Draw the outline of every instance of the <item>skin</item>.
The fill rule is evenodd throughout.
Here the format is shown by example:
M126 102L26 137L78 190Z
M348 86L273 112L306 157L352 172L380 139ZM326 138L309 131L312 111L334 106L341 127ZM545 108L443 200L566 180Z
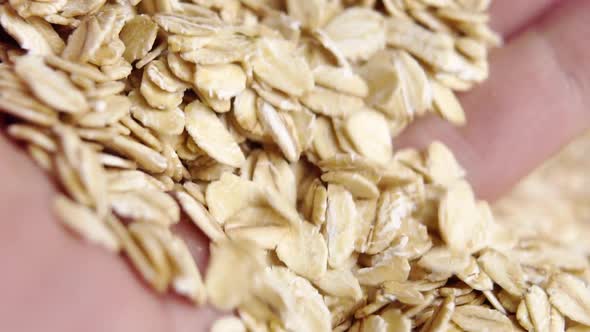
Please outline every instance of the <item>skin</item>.
M470 124L462 128L453 127L434 117L425 118L413 125L397 141L395 145L423 147L436 138L450 145L468 171L468 176L481 198L493 199L510 188L515 182L573 138L590 126L590 43L584 40L590 33L590 2L583 0L557 1L553 0L495 0L492 9L492 26L507 38L505 47L494 52L491 57L491 77L487 82L461 97ZM161 332L207 331L211 323L219 313L209 308L196 308L178 297L157 295L145 286L124 260L79 240L58 224L50 214L50 199L54 191L53 184L27 158L19 149L0 136L0 177L2 181L0 188L0 264L3 268L0 286L0 331L126 331ZM178 230L187 240L200 267L205 267L208 243L194 226L182 223Z

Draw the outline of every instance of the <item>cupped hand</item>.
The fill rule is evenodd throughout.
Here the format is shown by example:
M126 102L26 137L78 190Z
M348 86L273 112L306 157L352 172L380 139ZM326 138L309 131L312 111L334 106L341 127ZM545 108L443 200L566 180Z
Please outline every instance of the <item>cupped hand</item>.
M480 197L492 199L504 192L519 179L590 125L590 19L590 2L583 0L556 1L552 0L495 0L492 9L492 26L507 38L505 47L494 51L491 57L490 80L461 97L468 119L468 126L456 128L433 116L422 119L410 127L396 141L396 146L424 146L434 139L441 140L451 147L467 170L469 178ZM54 191L53 184L16 148L0 137L0 213L0 331L102 331L183 332L207 331L211 322L221 314L209 308L197 308L179 298L155 294L144 285L124 260L83 242L72 236L55 221L50 212L50 199ZM192 225L185 224L178 226L202 269L207 255L207 242Z

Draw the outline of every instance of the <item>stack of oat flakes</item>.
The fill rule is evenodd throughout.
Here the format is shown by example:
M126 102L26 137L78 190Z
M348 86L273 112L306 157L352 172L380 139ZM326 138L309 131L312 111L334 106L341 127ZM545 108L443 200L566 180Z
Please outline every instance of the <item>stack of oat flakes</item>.
M431 111L460 126L466 119L453 91L465 91L488 77L487 51L502 41L487 27L489 0L192 0L8 0L0 4L0 20L5 36L0 54L0 109L10 118L6 133L23 144L33 159L59 183L64 192L55 199L55 212L64 224L91 242L128 257L143 278L158 292L174 291L197 303L235 311L239 318L225 317L213 326L214 331L355 331L586 331L590 325L588 246L548 238L546 234L513 232L509 226L495 222L488 204L476 199L451 151L436 141L424 151L394 149L392 139L416 118ZM185 215L211 239L211 257L203 279L185 243L169 229Z

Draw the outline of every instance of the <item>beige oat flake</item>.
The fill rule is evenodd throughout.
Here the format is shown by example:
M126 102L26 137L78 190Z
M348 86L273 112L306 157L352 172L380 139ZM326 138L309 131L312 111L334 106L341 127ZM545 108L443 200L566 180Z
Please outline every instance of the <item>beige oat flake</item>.
M265 129L273 138L276 144L278 145L286 159L292 162L296 161L298 159L300 152L298 148L297 136L295 136L292 130L288 127L287 118L281 114L272 106L268 103L264 102L259 102L257 108L258 112L257 115Z
M41 55L52 54L53 52L49 43L42 34L40 30L39 32L33 25L28 24L23 18L18 16L8 4L0 6L0 24L5 31L16 40L23 49L28 50L33 54L37 54Z
M348 137L356 150L362 155L371 160L385 164L391 160L393 148L392 147L392 139L388 128L385 123L385 117L376 111L360 111L353 114L346 119L345 130Z
M590 290L587 284L581 280L570 274L565 273L561 273L552 277L547 289L550 301L559 311L569 318L585 325L590 325Z
M320 65L313 69L314 78L317 85L320 85L344 93L360 97L366 97L368 93L368 86L364 79L350 69L348 68L341 68L324 65Z
M231 166L238 167L245 161L245 157L236 142L214 112L200 102L196 101L186 106L185 110L186 118L186 129L199 147L205 151L213 158L221 163Z
M277 39L261 38L258 43L260 52L254 58L252 64L255 75L271 86L286 93L296 96L300 96L305 92L313 88L314 84L313 75L307 64L303 59L292 54L294 46L285 41Z
M543 289L536 285L533 285L529 290L525 296L525 301L533 327L537 331L549 331L549 327L551 323L551 306L547 295Z
M512 324L508 318L497 311L480 306L468 305L458 306L455 310L451 318L453 322L466 331L480 331L484 330L493 331L512 331Z
M149 16L143 15L139 15L126 22L126 23L120 33L120 37L125 46L125 52L123 53L123 57L130 62L143 58L151 49L155 41L158 29L156 24Z
M202 204L186 193L180 191L175 194L182 208L194 223L214 242L224 239L225 237L219 223L215 221Z
M478 258L478 262L482 269L499 285L507 292L514 296L521 296L524 294L526 286L525 275L519 263L513 259L500 252L493 250L487 250Z
M470 185L464 181L459 181L450 187L446 194L441 200L438 213L439 217L439 227L442 237L450 248L458 252L474 252L486 245L487 235L485 220L480 214L477 208L473 193Z
M54 208L55 212L65 225L78 233L90 242L99 244L111 251L117 252L121 245L118 239L108 227L106 223L102 220L87 207L74 202L63 196L58 196L54 203Z
M19 58L15 64L14 70L19 77L26 82L36 96L47 105L55 108L60 111L70 113L80 113L88 110L88 104L85 98L81 93L62 72L55 71L46 65L41 57L33 55L28 55ZM62 96L56 100L55 96Z
M289 233L282 238L276 249L277 256L288 267L294 272L311 280L320 279L326 272L328 257L328 250L326 243L318 228L304 221L300 227L291 229Z
M325 28L325 32L335 43L338 50L342 52L345 57L352 60L367 59L375 52L383 48L386 40L383 17L375 11L362 8L349 8L341 13L330 21ZM364 47L357 47L360 43Z
M235 64L222 64L220 65L198 65L196 70L195 79L195 85L203 94L224 100L232 98L240 94L246 87L246 76L241 67Z
M341 266L344 262L352 253L354 249L354 242L356 235L356 227L358 215L354 203L352 196L347 190L340 186L332 184L328 186L327 192L328 202L326 222L326 238L329 256L328 261L330 266L334 268Z

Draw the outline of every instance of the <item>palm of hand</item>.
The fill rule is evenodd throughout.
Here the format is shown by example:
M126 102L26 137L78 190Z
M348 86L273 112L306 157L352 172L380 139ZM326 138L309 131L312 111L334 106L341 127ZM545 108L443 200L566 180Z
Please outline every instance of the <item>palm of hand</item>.
M531 24L532 19L548 9L556 1L546 0L509 1L497 0L491 10L495 27L506 36L512 36L507 45L492 56L491 79L461 99L469 118L469 125L461 129L453 128L434 118L424 119L407 130L396 144L422 146L436 138L451 146L469 172L469 176L480 196L492 199L590 124L590 62L582 60L590 55L590 46L577 37L590 35L590 27L585 23L590 17L590 3L585 1L569 1L547 14L545 19ZM157 295L146 288L123 260L78 240L58 225L49 212L53 185L18 149L2 139L0 143L0 175L4 179L0 189L0 209L3 213L0 224L0 261L4 269L0 286L0 326L7 331L204 331L219 314L209 308L196 308L177 298ZM206 259L206 240L190 225L181 225L179 230L185 237L201 267Z

